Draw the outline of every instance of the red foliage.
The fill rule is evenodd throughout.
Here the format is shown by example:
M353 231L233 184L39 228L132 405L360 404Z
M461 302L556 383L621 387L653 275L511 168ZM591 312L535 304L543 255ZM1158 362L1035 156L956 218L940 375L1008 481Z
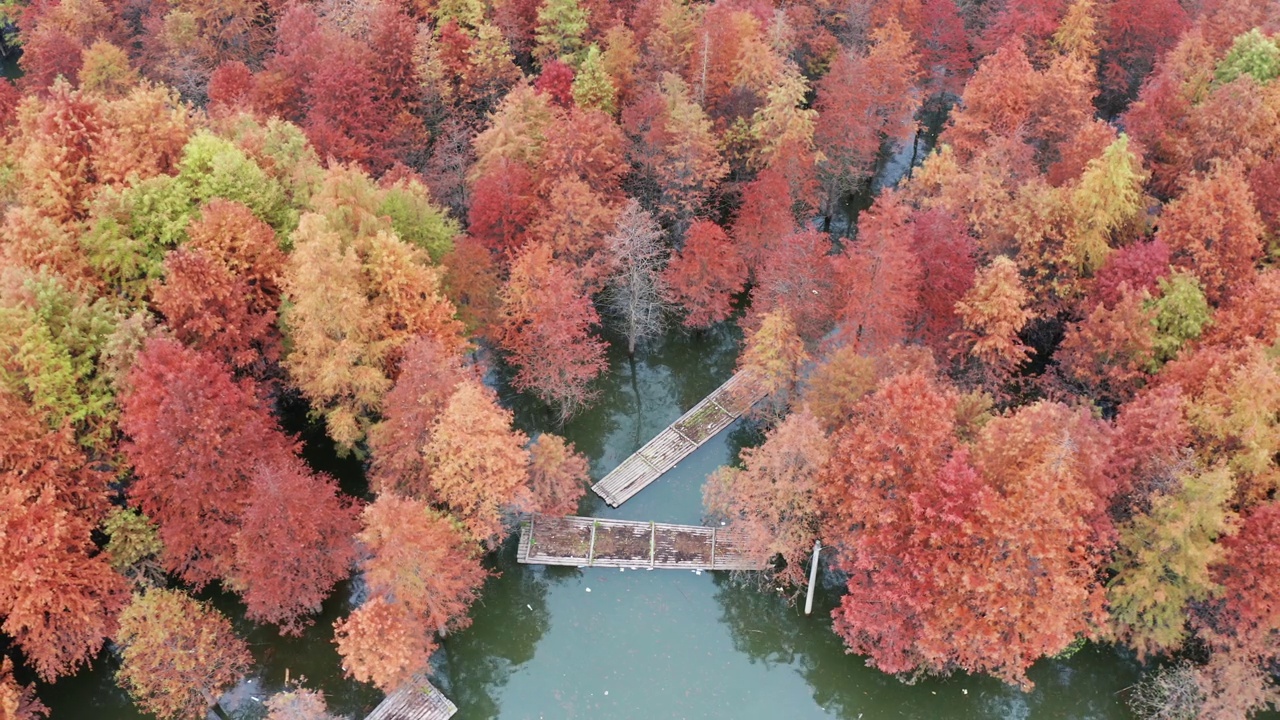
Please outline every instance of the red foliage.
M313 473L301 458L289 454L263 460L253 468L239 530L235 537L235 566L228 585L241 591L248 619L280 625L281 634L297 635L311 622L303 617L317 612L335 584L348 576L356 554L353 536L359 528L354 507L340 496L334 478Z
M254 86L254 78L248 67L238 60L221 64L210 76L208 90L210 111L230 111L249 107L252 98Z
M248 306L251 295L251 286L242 279L235 277L227 268L199 250L180 249L169 254L165 260L165 281L154 293L155 308L165 316L166 322L177 338L197 349L207 352L234 368L249 369L263 359L272 360L278 357L274 312L256 313Z
M1163 239L1157 239L1134 243L1111 252L1095 277L1092 297L1105 306L1112 307L1120 300L1123 286L1127 285L1131 292L1139 294L1145 290L1155 295L1160 279L1170 274L1170 249Z
M1154 321L1155 312L1145 307L1146 295L1135 293L1122 284L1118 300L1110 307L1100 304L1082 321L1069 326L1055 358L1078 394L1100 401L1123 402L1144 385L1148 378L1147 372L1154 357L1155 330Z
M587 403L595 395L589 388L589 383L605 369L604 344L589 333L590 327L599 324L599 317L572 268L552 258L551 248L542 242L528 245L513 262L508 283L502 290L501 326L498 341L518 370L513 382L518 389L531 391L546 402L556 406L562 418L566 418Z
M1059 26L1069 4L1070 0L1008 0L999 6L998 10L983 33L978 45L980 50L987 51L1005 46L1013 38L1029 46L1032 53L1037 53L1046 47L1047 43Z
M557 114L545 131L546 135L541 162L537 170L540 188L544 192L570 178L576 178L590 187L591 191L611 201L618 188L619 179L631 168L625 158L626 136L610 115L597 110L582 110L575 107L566 112Z
M1218 633L1229 636L1233 641L1264 656L1275 657L1274 640L1280 629L1280 502L1273 501L1257 508L1247 517L1237 533L1220 541L1227 552L1224 561L1216 568L1215 580L1222 585L1223 610L1216 619Z
M807 341L814 341L826 334L834 322L842 298L841 285L837 280L837 261L831 254L831 239L826 233L808 229L782 239L769 248L751 293L751 307L747 325L752 328L758 327L762 317L783 308L794 323L798 335Z
M363 510L362 517L365 527L359 536L372 555L361 564L373 598L348 618L335 623L338 647L348 674L360 680L373 681L385 690L396 686L415 671L425 666L435 643L430 642L433 633L465 628L471 621L466 612L487 575L457 526L448 518L433 511L425 503L384 494ZM395 652L407 648L418 652Z
M499 157L489 168L487 172L476 180L472 188L468 219L470 235L478 240L492 252L513 255L522 246L526 229L536 215L538 206L533 187L533 179L526 164Z
M468 331L491 340L497 332L499 305L498 294L501 282L498 276L498 269L492 255L480 242L469 236L464 236L455 240L452 249L441 258L441 263L445 268L445 274L442 280L444 294L457 309L458 316Z
M736 248L720 226L708 221L697 221L687 230L684 248L672 257L665 271L667 285L672 300L685 310L684 325L691 328L704 328L728 318L731 314L733 297L745 287L747 269Z
M1110 470L1117 488L1116 499L1126 502L1143 501L1154 491L1172 487L1186 462L1186 450L1191 442L1191 430L1184 417L1184 403L1180 389L1174 385L1161 385L1143 391L1122 406L1116 419L1113 441L1115 449L1114 462Z
M963 20L954 0L898 0L894 2L881 2L871 5L872 21L878 25L893 17L910 33L926 74L925 84L930 94L945 93L958 95L973 66L973 58Z
M587 491L587 487L590 482L588 460L576 451L573 444L554 434L542 432L529 447L529 510L549 515L576 515L580 500Z
M295 444L277 430L275 422L247 382L235 383L226 367L207 354L185 347L173 340L158 338L146 342L127 378L127 388L120 399L122 411L120 427L131 438L121 447L137 478L129 490L130 497L158 526L164 549L162 560L168 569L197 587L229 574L234 564L234 537L247 502L254 461L293 453Z
M976 266L977 247L965 224L948 211L936 208L915 215L912 219L910 229L911 250L919 262L920 274L919 318L916 324L916 331L925 342L936 350L941 350L952 333L959 330L960 324L954 310L955 303L972 287Z
M413 22L391 4L383 3L371 9L367 39L363 42L318 18L310 6L292 4L278 20L277 54L269 60L255 87L256 103L266 113L282 113L286 118L301 123L321 157L331 156L343 162L360 162L376 173L384 170L424 140L421 122L410 114L418 84L412 81Z
M92 660L114 629L116 615L126 599L125 580L111 569L105 556L98 553L90 535L106 508L106 476L90 467L67 427L50 432L46 419L9 392L0 392L0 501L6 509L0 517L0 615L6 619L1 627L22 649L29 663L47 682L72 673Z
M1117 0L1105 6L1105 20L1099 24L1103 30L1101 41L1102 50L1101 71L1104 92L1113 108L1121 106L1135 95L1140 84L1153 70L1156 60L1174 45L1190 25L1190 18L1177 0Z
M791 209L790 193L788 183L783 175L773 170L765 169L744 188L739 211L731 230L731 235L752 276L759 272L766 256L774 245L797 230L797 225Z
M557 59L553 59L544 63L542 70L534 85L535 89L549 95L556 104L566 108L570 107L573 103L572 84L575 76L572 67Z
M908 225L909 208L893 193L881 195L859 218L857 240L837 262L840 287L844 294L844 306L840 312L841 336L845 341L864 352L873 353L901 343L907 337L910 322L917 316L923 286L921 264L909 245L912 239Z
M1238 164L1224 164L1217 167L1206 176L1190 179L1184 192L1166 207L1159 221L1158 236L1171 248L1173 264L1196 275L1203 283L1206 297L1216 305L1244 290L1253 279L1255 263L1262 257L1262 238L1264 229L1242 170Z
M1267 269L1257 274L1253 282L1226 305L1218 309L1203 339L1205 345L1221 344L1235 346L1242 345L1255 338L1263 345L1273 345L1280 337L1280 320L1275 309L1280 307L1280 272L1274 269Z
M5 130L13 123L17 108L22 96L16 85L9 79L0 80L0 131Z
M1275 157L1253 166L1248 177L1250 186L1255 198L1255 204L1269 232L1280 237L1280 157ZM0 101L0 120L2 120L2 101Z
M80 40L53 23L40 25L24 36L20 63L23 69L21 84L27 91L42 91L48 89L59 76L69 79L77 77L81 66L84 46Z
M429 497L429 490L424 484L427 472L421 453L429 438L430 430L459 382L473 374L462 366L460 357L448 351L432 338L420 337L406 344L399 375L394 386L384 399L382 410L383 421L370 432L370 449L372 453L371 486L378 493L392 492L405 497Z

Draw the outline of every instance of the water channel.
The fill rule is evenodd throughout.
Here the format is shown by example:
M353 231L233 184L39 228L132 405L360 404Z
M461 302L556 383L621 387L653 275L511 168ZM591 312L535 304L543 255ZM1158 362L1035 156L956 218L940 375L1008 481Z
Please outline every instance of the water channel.
M513 541L488 559L496 573L472 610L473 626L444 640L434 660L437 683L459 707L458 720L735 718L740 720L899 718L1128 718L1121 691L1139 678L1138 664L1109 647L1087 647L1068 660L1044 660L1030 672L1036 689L1026 694L989 678L960 675L908 685L865 666L861 658L845 654L828 617L839 589L823 588L811 617L776 595L711 573L529 567L515 564ZM675 330L630 363L616 342L596 405L562 430L590 459L597 479L732 374L739 338L735 329L727 327L695 337ZM378 691L342 678L330 624L360 599L358 580L340 585L314 626L299 638L281 638L270 628L246 624L236 599L212 591L204 595L234 619L258 660L253 676L227 699L236 718L261 718L260 700L282 686L286 672L325 692L332 710L359 719L381 699ZM701 483L708 472L731 459L742 444L756 441L749 430L737 426L710 442L645 491L615 511L590 494L581 511L598 516L695 524L701 521ZM105 652L91 670L38 690L57 720L144 720L112 679L115 664ZM334 459L310 429L309 460L340 477L346 490L359 494L364 486L358 463ZM503 392L524 430L533 433L553 425L545 410L507 390Z

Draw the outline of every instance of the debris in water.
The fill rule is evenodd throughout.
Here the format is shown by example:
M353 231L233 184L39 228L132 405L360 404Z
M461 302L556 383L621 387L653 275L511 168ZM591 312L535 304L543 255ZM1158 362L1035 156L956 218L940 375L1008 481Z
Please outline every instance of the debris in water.
M530 603L525 606L531 611L533 610Z
M588 587L584 590L589 593L591 592L591 588Z

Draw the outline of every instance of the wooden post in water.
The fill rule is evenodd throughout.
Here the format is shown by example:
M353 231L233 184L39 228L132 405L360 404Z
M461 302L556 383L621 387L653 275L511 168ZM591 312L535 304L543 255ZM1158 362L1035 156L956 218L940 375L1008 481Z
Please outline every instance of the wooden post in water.
M819 553L821 547L820 541L815 540L808 586L805 608L805 615L811 614L814 597L816 577L818 565Z

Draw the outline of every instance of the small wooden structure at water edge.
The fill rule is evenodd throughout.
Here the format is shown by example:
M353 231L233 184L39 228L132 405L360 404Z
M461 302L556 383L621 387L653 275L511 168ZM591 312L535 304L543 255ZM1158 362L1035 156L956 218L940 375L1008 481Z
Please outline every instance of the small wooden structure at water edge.
M384 699L365 720L447 720L457 712L456 706L426 679L424 674L416 674L405 683L387 695Z
M638 569L761 570L765 561L745 556L740 534L730 529L572 516L562 517L535 515L522 525L517 558L520 563L588 567L618 567Z
M754 373L744 370L736 374L629 457L591 488L610 505L617 507L643 489L733 422L767 394L764 384Z

